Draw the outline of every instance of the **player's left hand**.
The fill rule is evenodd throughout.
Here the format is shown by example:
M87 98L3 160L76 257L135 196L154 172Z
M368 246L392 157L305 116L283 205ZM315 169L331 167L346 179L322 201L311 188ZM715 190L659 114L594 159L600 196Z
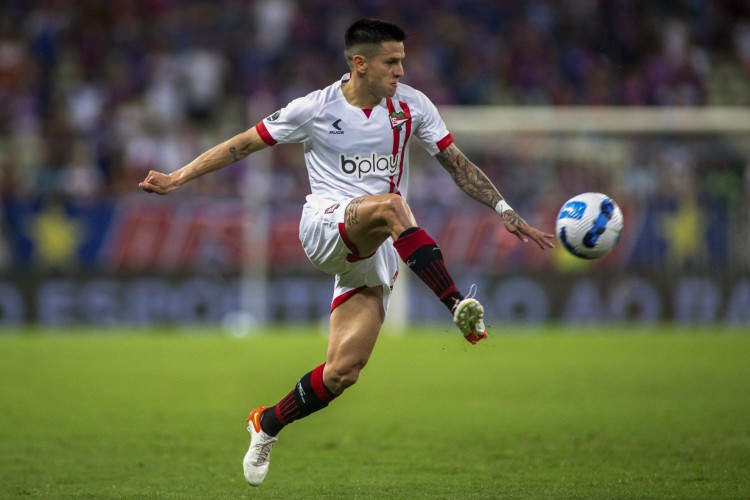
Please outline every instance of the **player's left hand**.
M517 237L524 243L528 243L530 240L535 242L542 250L555 247L553 234L547 233L529 225L513 210L508 210L502 213L503 220L506 230Z

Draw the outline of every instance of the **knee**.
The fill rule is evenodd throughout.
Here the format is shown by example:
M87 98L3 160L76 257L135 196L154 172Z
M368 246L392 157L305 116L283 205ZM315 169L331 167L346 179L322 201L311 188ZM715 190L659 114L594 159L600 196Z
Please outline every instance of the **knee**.
M407 228L415 226L416 222L409 206L402 196L394 194L383 195L380 205L381 215L386 225L392 228Z
M359 360L351 360L347 362L331 362L327 363L324 369L323 378L324 383L328 389L336 394L339 394L356 383L360 373L365 364L365 361Z
M381 208L386 218L391 217L399 218L404 215L411 215L411 211L409 206L402 196L393 193L389 194L383 195L381 202Z

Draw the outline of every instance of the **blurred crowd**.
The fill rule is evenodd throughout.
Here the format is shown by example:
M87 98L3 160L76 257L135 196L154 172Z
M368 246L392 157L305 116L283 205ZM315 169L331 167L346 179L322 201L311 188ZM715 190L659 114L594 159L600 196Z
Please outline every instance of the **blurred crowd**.
M713 104L748 105L750 82L750 0L509 0L411 0L407 2L384 0L202 0L5 0L0 3L0 196L4 199L59 197L84 202L137 194L137 183L150 168L171 172L208 147L248 127L293 98L327 85L348 70L342 53L343 32L352 21L362 17L379 17L397 22L408 30L405 82L420 88L437 104L704 106ZM243 169L232 167L193 188L212 195L239 196ZM304 171L280 176L278 182L291 182L303 194L307 189ZM279 166L300 164L280 153Z

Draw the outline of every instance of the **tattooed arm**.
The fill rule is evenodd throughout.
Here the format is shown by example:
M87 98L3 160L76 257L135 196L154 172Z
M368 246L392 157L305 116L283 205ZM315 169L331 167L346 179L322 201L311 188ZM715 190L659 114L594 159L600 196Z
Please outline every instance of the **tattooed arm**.
M458 187L467 194L479 202L484 204L494 209L497 203L503 199L497 189L481 170L474 164L453 144L435 156L439 162L449 173Z
M150 171L145 180L138 185L145 191L158 194L166 194L180 187L186 183L202 175L218 170L244 158L252 153L262 149L268 145L262 140L254 127L204 152L187 165L169 174L154 171Z
M449 173L458 187L467 194L479 202L493 209L504 199L497 189L484 173L461 152L456 145L452 145L436 155L436 159ZM501 214L506 230L515 235L525 243L531 239L543 249L547 247L554 247L552 234L546 233L528 225L514 209L508 207Z

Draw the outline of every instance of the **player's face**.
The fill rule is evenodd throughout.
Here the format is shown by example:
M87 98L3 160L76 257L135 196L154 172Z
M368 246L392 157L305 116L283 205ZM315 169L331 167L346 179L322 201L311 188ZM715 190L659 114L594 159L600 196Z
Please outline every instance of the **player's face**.
M391 97L395 94L399 79L404 75L403 60L405 58L404 45L402 42L391 41L382 43L378 52L372 56L367 58L367 68L365 73L366 79L370 92L380 98Z

